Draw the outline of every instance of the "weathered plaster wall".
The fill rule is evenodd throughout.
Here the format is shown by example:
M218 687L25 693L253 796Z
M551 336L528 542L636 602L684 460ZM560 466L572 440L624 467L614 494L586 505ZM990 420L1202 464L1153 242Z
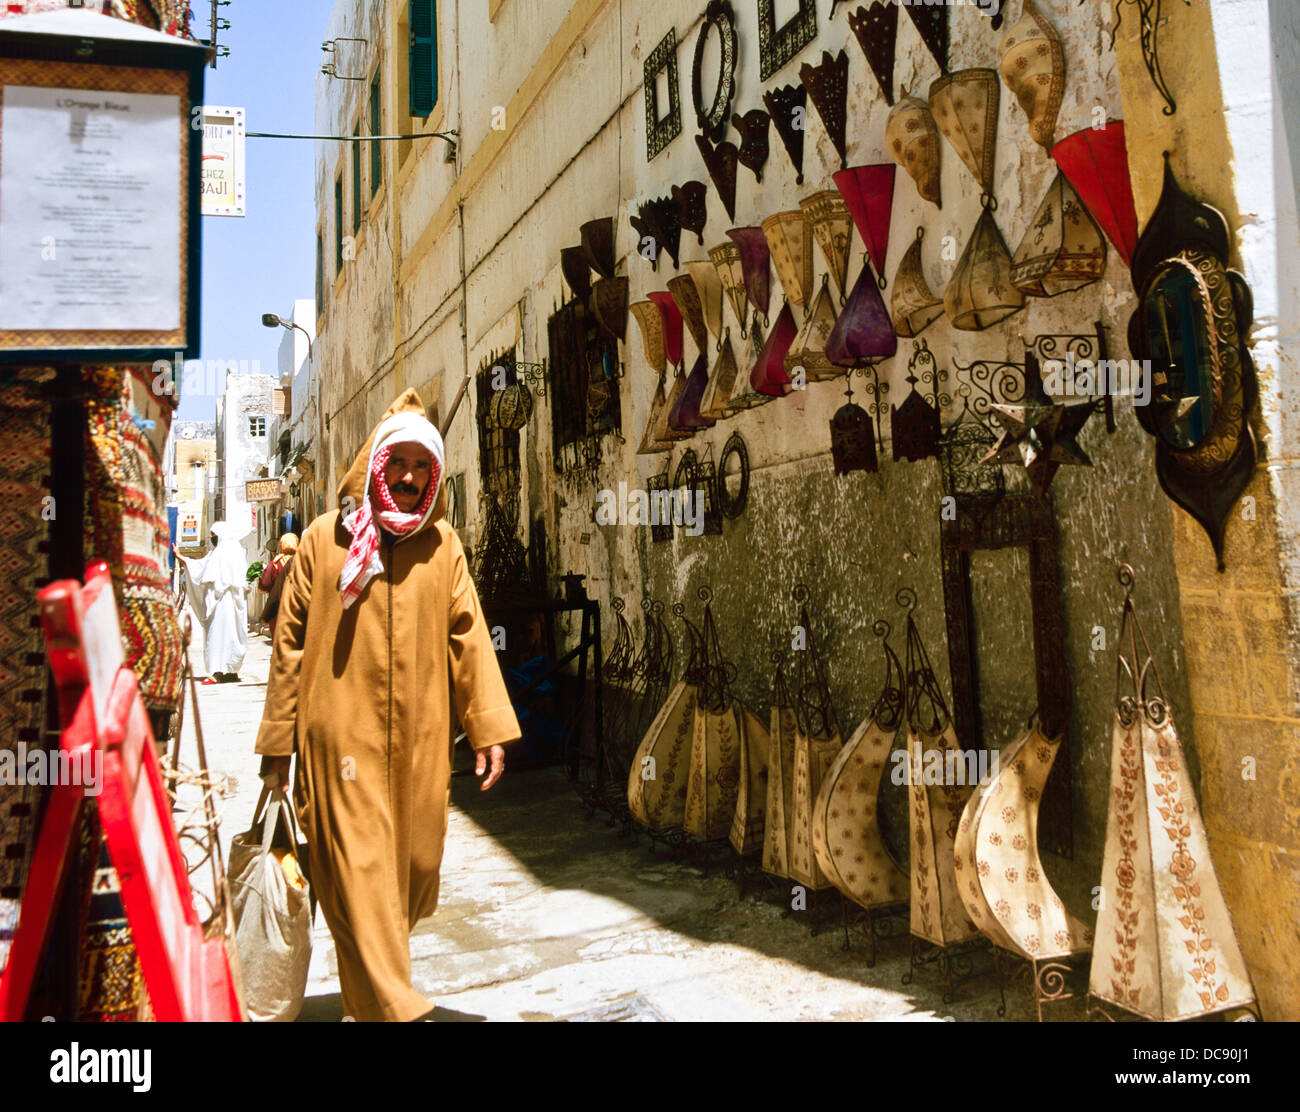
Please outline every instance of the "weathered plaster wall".
M1169 117L1143 65L1135 18L1122 23L1117 46L1133 187L1141 227L1158 201L1162 176L1161 150L1169 150L1175 174L1185 190L1224 211L1233 235L1232 266L1243 270L1254 296L1254 326L1249 339L1260 385L1260 466L1227 530L1224 573L1217 573L1209 542L1190 517L1175 507L1174 550L1185 622L1189 703L1174 706L1180 726L1194 720L1202 767L1201 791L1211 851L1266 1019L1300 1019L1300 976L1291 958L1300 940L1300 498L1300 411L1296 347L1300 337L1300 237L1297 233L1296 169L1300 146L1293 108L1300 100L1300 11L1286 0L1194 0L1190 6L1167 4L1159 39L1161 63L1178 110Z
M586 219L616 215L620 264L636 301L677 273L665 256L657 273L637 253L627 213L677 182L708 177L695 145L689 74L703 5L696 0L559 5L505 0L491 23L485 1L442 5L443 126L459 129L459 165L448 165L438 141L423 141L373 214L356 270L337 284L322 333L333 471L340 475L377 414L402 385L434 384L444 411L465 373L511 342L525 361L546 357L546 319L563 298L557 258ZM721 535L652 543L648 528L596 526L591 518L599 487L638 486L679 459L635 455L656 385L630 320L622 392L623 443L607 437L598 484L555 475L550 459L550 399L539 397L523 437L523 529L534 515L544 515L551 573L582 572L594 597L637 602L644 592L699 614L695 588L708 582L724 648L738 666L737 691L761 714L768 710L772 648L788 642L797 613L789 588L800 579L812 588L812 620L827 653L842 727L850 731L877 696L882 666L869 627L877 616L892 620L900 652L903 622L893 594L904 584L918 591L918 623L945 690L948 667L938 554L941 487L936 462L893 464L886 441L879 474L836 478L830 466L828 420L843 401L842 385L823 383L726 421L688 443L701 455L738 429L748 444L752 473L748 510ZM1120 559L1137 567L1139 605L1172 701L1189 705L1171 511L1152 474L1149 442L1123 403L1114 437L1094 418L1080 439L1096 466L1064 469L1054 483L1067 652L1073 683L1074 860L1047 862L1065 900L1088 918L1104 836ZM1049 332L1086 332L1101 318L1114 357L1127 356L1123 331L1134 302L1126 268L1112 250L1103 282L1029 307L986 333L958 333L942 318L925 335L942 368L980 358L1021 359L1022 339ZM797 82L799 65L843 48L849 52L849 165L882 161L886 104L841 13L819 4L818 38L768 82L759 83L755 5L737 5L739 49L735 111L760 106L762 87ZM979 215L978 187L952 149L942 140L943 209L922 202L905 173L897 177L887 269L889 277L919 224L926 226L926 278L941 292ZM1040 7L1066 41L1067 86L1056 138L1121 112L1116 57L1108 48L1106 6L1043 0ZM978 562L976 610L992 734L1027 716L1025 605L1001 606L1008 558ZM831 183L838 161L811 107L801 186L775 133L761 185L740 168L735 222L728 219L711 184L704 246L683 235L682 259L699 258L734 225L751 225ZM1030 139L1023 112L1002 89L996 174L997 224L1013 251L1055 174L1055 163ZM653 162L646 164L642 63L669 28L675 26L683 131ZM998 65L1001 36L973 6L952 8L951 68ZM905 15L898 36L895 88L926 94L939 69ZM465 470L470 542L476 538L477 444L468 402L447 439L449 472ZM374 43L394 42L380 3L355 0L336 9L331 36L365 24ZM351 130L353 91L322 78L319 126ZM900 341L900 355L880 368L894 402L902 401L911 342ZM318 173L318 201L329 229L337 152L329 149ZM1198 742L1190 720L1181 731L1193 762ZM855 234L850 284L863 261ZM1106 649L1094 649L1096 626L1106 633ZM773 274L773 311L782 296Z

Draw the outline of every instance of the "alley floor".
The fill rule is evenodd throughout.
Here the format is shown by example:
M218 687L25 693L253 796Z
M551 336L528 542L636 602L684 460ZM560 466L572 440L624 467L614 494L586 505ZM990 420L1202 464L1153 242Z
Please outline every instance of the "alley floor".
M504 778L484 794L473 775L455 778L440 905L435 915L417 925L411 940L414 985L440 1006L497 1021L592 1020L994 1020L1001 999L984 954L976 956L976 975L959 987L952 1003L943 1004L938 972L932 967L918 971L912 985L901 984L908 967L906 930L881 942L877 964L870 968L864 940L844 950L838 894L828 893L807 912L788 912L755 881L742 901L735 880L668 859L665 850L651 851L645 838L623 838L599 816L587 820L561 769L512 772L508 756ZM251 822L260 787L253 748L265 690L271 644L264 634L251 634L240 684L199 686L199 707L210 765L231 778L234 791L220 803L223 848ZM335 952L322 917L317 915L304 1021L342 1021ZM1007 1020L1033 1019L1032 1003L1007 990ZM187 714L182 753L193 759L193 716ZM202 676L201 637L197 625L191 661ZM1074 1000L1057 1006L1052 1018L1074 1018Z

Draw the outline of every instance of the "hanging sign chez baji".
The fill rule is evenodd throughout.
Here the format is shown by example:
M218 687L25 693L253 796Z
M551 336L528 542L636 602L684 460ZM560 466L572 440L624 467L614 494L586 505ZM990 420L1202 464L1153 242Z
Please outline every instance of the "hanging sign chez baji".
M282 489L282 480L278 478L246 480L246 501L250 503L276 501L280 500Z
M245 164L245 109L237 107L205 106L202 111L202 132L201 211L204 216L244 217L246 213Z

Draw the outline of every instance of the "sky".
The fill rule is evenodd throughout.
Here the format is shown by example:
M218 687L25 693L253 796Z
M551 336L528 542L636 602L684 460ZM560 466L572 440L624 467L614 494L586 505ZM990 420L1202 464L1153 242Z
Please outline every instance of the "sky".
M289 317L294 299L314 298L315 234L314 160L317 144L313 141L248 138L246 144L246 217L202 217L201 360L247 361L248 372L277 373L277 351L284 329L267 329L260 321L266 311ZM321 42L325 37L334 0L236 0L218 10L232 25L218 34L218 40L231 54L206 71L205 103L245 108L248 131L314 133L314 84L322 62ZM212 422L215 417L215 398L210 394L182 393L177 418ZM207 39L210 5L194 0L195 37Z

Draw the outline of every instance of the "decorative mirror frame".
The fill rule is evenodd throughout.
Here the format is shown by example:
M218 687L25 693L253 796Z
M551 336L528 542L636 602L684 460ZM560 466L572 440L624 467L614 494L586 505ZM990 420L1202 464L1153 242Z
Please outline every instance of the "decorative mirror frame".
M1227 267L1231 240L1226 219L1219 210L1188 195L1174 178L1166 151L1162 195L1134 251L1131 273L1139 303L1128 325L1129 346L1135 360L1151 360L1154 396L1149 404L1135 409L1140 426L1156 440L1156 472L1163 491L1198 522L1210 537L1220 572L1225 568L1223 553L1226 526L1235 505L1256 470L1257 450L1251 419L1258 405L1258 388L1254 366L1246 340L1253 322L1253 297L1243 274ZM1170 270L1180 270L1194 281L1209 349L1209 383L1215 407L1200 441L1187 448L1172 447L1161 435L1162 429L1191 411L1182 409L1189 399L1171 397L1167 392L1169 381L1146 327L1149 303L1158 281Z
M1040 843L1044 849L1073 860L1070 724L1071 685L1065 654L1056 526L1049 493L1040 498L1027 494L1007 494L992 505L966 505L969 496L958 495L955 519L941 521L940 543L954 721L963 748L987 749L977 696L977 668L970 567L971 552L1021 546L1028 549L1038 716L1048 737L1061 737L1061 750L1044 789L1040 820Z
M675 28L671 28L647 58L644 67L644 92L646 111L646 128L647 162L657 156L681 131L681 118L676 57L676 44ZM658 96L656 80L659 73L666 69L668 74L669 105L667 114L661 118L659 113Z
M698 127L714 143L720 142L726 136L731 114L731 103L735 93L735 71L738 55L735 16L730 0L709 0L696 41L692 69L692 100L696 111ZM705 46L711 28L716 28L720 38L721 55L717 82L712 103L705 109L702 93L702 69Z
M816 0L798 0L799 11L778 29L775 22L775 0L757 0L759 35L760 81L766 81L816 38Z

